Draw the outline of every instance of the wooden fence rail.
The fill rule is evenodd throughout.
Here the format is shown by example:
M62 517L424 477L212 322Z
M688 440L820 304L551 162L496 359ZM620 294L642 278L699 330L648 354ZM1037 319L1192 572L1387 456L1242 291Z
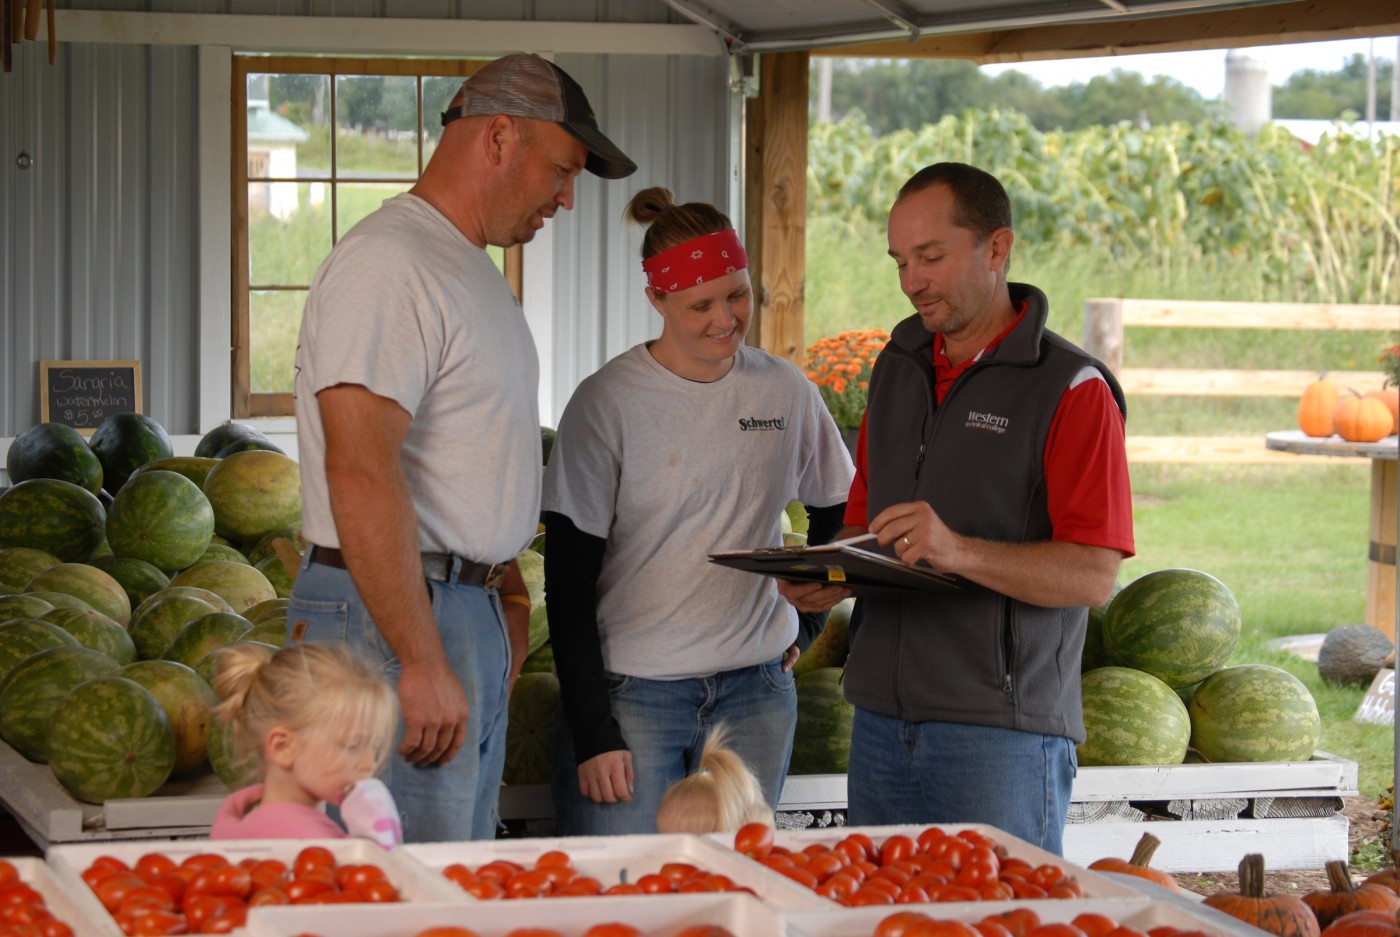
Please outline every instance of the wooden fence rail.
M1353 305L1192 301L1114 298L1085 300L1084 347L1111 368L1128 396L1297 397L1317 372L1290 370L1124 368L1124 326L1249 329L1400 331L1400 305ZM1128 436L1128 459L1134 462L1214 463L1329 463L1328 456L1308 456L1268 450L1260 436ZM1330 371L1330 380L1361 393L1381 387L1385 377L1378 371Z

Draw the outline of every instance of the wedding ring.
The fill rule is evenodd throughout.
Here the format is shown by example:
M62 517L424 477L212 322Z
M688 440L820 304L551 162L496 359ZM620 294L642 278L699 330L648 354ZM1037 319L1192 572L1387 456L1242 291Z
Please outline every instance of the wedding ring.
M902 537L902 541L906 547L910 547L913 545L907 535Z

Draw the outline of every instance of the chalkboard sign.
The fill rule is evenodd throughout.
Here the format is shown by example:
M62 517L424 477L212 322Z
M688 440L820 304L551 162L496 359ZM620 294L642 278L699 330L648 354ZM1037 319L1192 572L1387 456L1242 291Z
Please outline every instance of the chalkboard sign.
M115 413L141 413L141 373L139 360L55 360L40 362L40 389L41 421L61 423L73 427L85 435L89 434L105 419Z

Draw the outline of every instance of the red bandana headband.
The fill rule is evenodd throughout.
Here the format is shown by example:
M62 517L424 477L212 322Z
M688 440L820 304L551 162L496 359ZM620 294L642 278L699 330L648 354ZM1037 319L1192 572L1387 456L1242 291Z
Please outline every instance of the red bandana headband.
M729 229L699 237L663 251L642 261L649 288L657 292L668 293L683 290L726 275L747 268L747 255L734 230Z

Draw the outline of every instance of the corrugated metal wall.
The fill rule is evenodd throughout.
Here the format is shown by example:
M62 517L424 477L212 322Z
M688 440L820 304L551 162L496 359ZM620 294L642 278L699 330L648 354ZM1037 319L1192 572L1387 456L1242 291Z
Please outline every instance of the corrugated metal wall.
M197 48L62 43L55 65L48 66L43 42L17 46L15 72L0 77L0 148L6 180L0 191L0 316L0 437L12 437L39 419L38 362L47 359L140 359L146 411L174 434L198 433L200 304ZM608 183L588 177L579 187L576 210L556 218L553 356L553 415L557 416L575 385L610 357L657 332L656 316L644 298L638 258L639 233L621 220L627 199L642 187L665 183L681 198L727 203L729 191L727 63L722 56L560 55L558 62L578 78L607 127L641 168L631 179ZM665 5L651 1L469 4L463 0L352 0L333 4L332 15L666 22ZM194 0L161 5L195 13L305 13L308 3L259 0L214 5ZM150 9L147 5L117 0L110 9ZM15 163L22 151L34 160L26 170Z

